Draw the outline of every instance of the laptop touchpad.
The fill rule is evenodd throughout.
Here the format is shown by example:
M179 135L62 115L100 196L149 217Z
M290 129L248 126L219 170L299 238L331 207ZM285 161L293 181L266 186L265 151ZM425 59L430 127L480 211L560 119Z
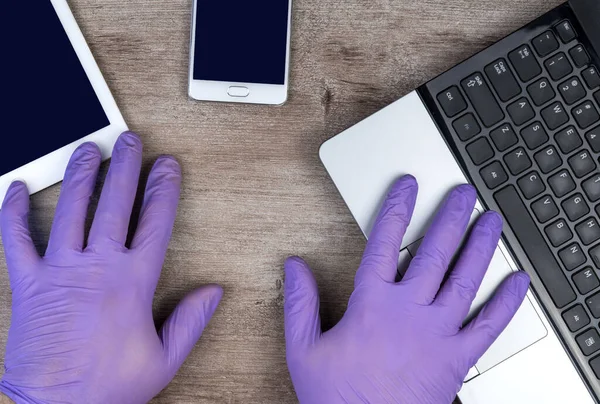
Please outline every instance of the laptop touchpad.
M503 361L525 349L546 336L547 330L527 297L509 325L497 340L478 362L467 380L492 368ZM497 288L513 271L501 249L497 248L485 277L477 294L465 323L474 318L484 305L493 295ZM420 239L401 252L401 259L399 271L402 275L410 263L410 259L416 255L420 243ZM471 219L471 226L481 214L476 208Z

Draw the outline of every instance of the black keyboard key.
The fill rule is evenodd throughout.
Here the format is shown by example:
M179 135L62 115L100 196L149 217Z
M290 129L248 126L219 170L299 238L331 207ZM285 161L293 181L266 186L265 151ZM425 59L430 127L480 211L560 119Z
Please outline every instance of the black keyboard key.
M590 323L590 319L582 305L577 305L564 312L562 316L570 331L575 333Z
M546 195L532 204L532 209L536 217L540 223L545 223L559 214L558 208L552 197L548 195Z
M570 271L576 268L586 262L586 258L580 247L577 243L573 243L559 252L559 257L566 269Z
M553 146L550 146L537 153L536 153L534 157L541 171L546 174L561 166L562 160L556 150Z
M597 378L600 379L600 356L598 356L590 361L589 364Z
M462 141L466 141L481 133L481 129L474 116L469 113L459 118L453 122L453 126L458 136Z
M504 217L529 259L555 304L560 309L575 300L576 296L566 277L532 218L529 214L514 186L507 186L496 193L494 197Z
M562 79L573 72L573 68L567 57L564 53L560 53L547 60L544 64L550 75L553 80L557 81Z
M599 126L589 131L585 136L587 141L590 146L595 153L600 153L600 126Z
M555 195L559 198L564 196L575 189L576 187L575 183L572 177L568 171L562 170L548 179L548 182Z
M521 125L535 117L535 113L531 105L527 99L522 98L517 101L511 104L506 108L510 116L513 121L517 126Z
M555 136L555 139L559 147L564 154L568 154L580 147L583 143L577 131L572 125L558 132Z
M590 210L582 195L580 194L575 194L561 203L563 209L571 221L575 221L579 219L588 214Z
M597 70L595 66L591 66L584 71L583 70L582 75L585 81L589 88L593 90L594 89L598 87L600 87L600 77Z
M517 175L521 173L530 168L532 164L531 161L523 148L519 148L512 151L504 156L504 160L510 171L513 175Z
M592 125L596 123L600 120L600 116L596 108L591 101L587 101L582 104L576 107L571 111L578 125L583 129L585 129Z
M583 270L575 274L573 277L574 282L579 292L584 295L590 292L600 286L600 282L594 271L591 267L588 267ZM576 331L575 329L570 331Z
M600 200L600 175L595 175L582 183L583 189L589 200L593 202Z
M533 150L547 142L549 139L547 133L540 122L536 122L526 127L521 131L521 135L526 144L528 148Z
M480 174L490 190L496 188L508 180L508 176L501 163L496 161L487 166L480 170Z
M596 91L598 92L594 93L594 97L598 105L600 105L600 91Z
M505 102L520 94L521 88L507 64L505 59L499 59L494 62L485 68L485 72L493 87L496 91L500 99Z
M449 117L453 117L466 109L467 105L465 100L457 86L452 86L437 96L438 101L445 113Z
M568 159L568 163L577 177L580 178L592 172L596 167L596 165L592 157L588 151L584 150L575 155Z
M517 135L515 134L514 130L510 124L506 124L492 131L490 134L492 141L498 150L502 152L515 145L518 141Z
M552 31L548 31L536 37L532 42L535 49L540 57L545 57L559 48L559 44L557 39Z
M588 307L590 311L595 318L600 318L600 293L598 293L586 299L586 304Z
M555 130L569 121L569 117L563 106L560 102L555 102L541 111L542 118L550 130Z
M545 232L553 246L557 247L561 245L570 240L573 236L567 224L564 220L560 219L545 228Z
M518 180L518 185L524 195L527 199L531 199L541 194L546 189L544 184L538 174L534 172L532 172Z
M600 268L600 245L589 250L589 254L597 268Z
M600 239L600 228L596 219L592 217L590 217L583 222L577 225L575 229L581 240L584 245L589 245Z
M564 43L567 43L575 39L577 36L569 20L564 20L556 26L555 25L555 29L561 39Z
M476 73L464 79L461 83L462 87L473 105L480 119L486 127L491 127L504 119L504 115L489 87L480 73Z
M546 78L542 78L527 87L527 90L535 105L540 106L551 100L555 97L555 92L550 83Z
M575 338L579 346L583 353L587 356L592 354L600 350L600 336L596 330L592 328L586 331L582 334Z
M467 144L466 150L472 160L474 164L479 165L489 160L494 156L494 152L489 142L486 138L483 137L479 139L468 145Z
M524 45L509 53L509 59L521 80L524 82L528 81L539 75L542 71L540 66L528 45Z
M571 105L582 99L586 96L587 92L582 84L578 78L572 77L559 85L559 90L563 98L568 105Z
M578 45L573 48L569 50L570 55L574 62L575 66L580 67L582 67L586 65L590 62L590 58L585 49L582 45Z

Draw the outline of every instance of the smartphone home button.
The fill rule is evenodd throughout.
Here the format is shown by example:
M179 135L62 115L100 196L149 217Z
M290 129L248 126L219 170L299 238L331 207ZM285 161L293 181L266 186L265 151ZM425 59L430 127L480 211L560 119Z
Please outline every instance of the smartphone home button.
M230 86L228 89L228 95L232 97L246 97L249 95L250 91L247 87L239 86Z

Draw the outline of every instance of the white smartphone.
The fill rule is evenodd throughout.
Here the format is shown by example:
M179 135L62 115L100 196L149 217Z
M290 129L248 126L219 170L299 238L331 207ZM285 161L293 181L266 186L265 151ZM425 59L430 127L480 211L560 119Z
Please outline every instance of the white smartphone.
M292 0L194 0L190 56L189 89L190 97L197 100L261 104L280 105L287 101L290 49Z

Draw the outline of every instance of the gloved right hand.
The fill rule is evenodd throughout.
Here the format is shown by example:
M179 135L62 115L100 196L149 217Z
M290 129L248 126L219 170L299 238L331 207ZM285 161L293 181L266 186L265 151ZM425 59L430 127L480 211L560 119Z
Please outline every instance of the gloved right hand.
M476 194L472 186L460 186L451 193L434 221L402 281L395 283L399 253L403 236L412 215L417 195L417 183L413 177L404 177L393 186L373 229L355 279L355 289L342 320L331 330L322 334L319 313L319 298L316 281L308 265L299 258L290 258L285 264L285 328L288 364L292 380L301 404L371 403L448 404L453 401L467 373L508 324L524 299L530 280L524 272L515 273L501 285L492 299L466 327L461 327L496 248L502 229L502 219L497 213L487 212L479 219L447 280L443 282L450 262L466 229L475 204Z

